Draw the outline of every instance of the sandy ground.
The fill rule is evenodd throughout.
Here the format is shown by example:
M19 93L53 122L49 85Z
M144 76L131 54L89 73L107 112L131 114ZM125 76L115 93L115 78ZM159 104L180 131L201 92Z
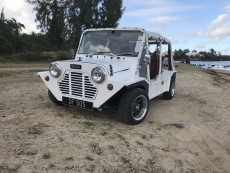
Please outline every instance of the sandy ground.
M63 106L59 107L54 105L49 101L46 88L31 68L21 70L19 74L15 69L4 71L8 66L3 66L0 70L0 122L0 173L39 173L47 172L52 173L75 172L161 172L173 173L181 172L192 173L213 172L218 173L229 172L230 167L230 74L199 69L185 64L178 64L177 89L175 99L168 101L164 100L160 97L151 100L149 114L142 124L135 126L129 126L119 121L117 117L118 111L112 107L101 112L91 112ZM44 67L34 66L38 68Z

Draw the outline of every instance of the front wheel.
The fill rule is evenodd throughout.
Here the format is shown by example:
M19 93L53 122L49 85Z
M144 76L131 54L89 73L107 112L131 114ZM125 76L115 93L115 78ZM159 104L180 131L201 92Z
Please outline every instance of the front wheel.
M124 94L121 99L119 105L119 112L121 117L126 123L134 125L141 123L145 118L148 112L149 108L149 99L147 94L144 90L139 88L134 88L136 89L133 89Z
M176 86L175 82L175 78L171 78L170 86L169 91L168 91L164 93L163 94L163 98L167 100L169 100L173 98L175 94Z

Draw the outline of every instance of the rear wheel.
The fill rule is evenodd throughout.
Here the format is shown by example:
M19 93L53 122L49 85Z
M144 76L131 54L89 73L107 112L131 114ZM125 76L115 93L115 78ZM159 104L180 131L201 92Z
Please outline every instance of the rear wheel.
M141 123L145 118L148 112L149 106L149 99L147 94L144 90L139 88L134 88L136 89L133 89L124 94L121 99L119 105L119 112L121 117L126 123L134 125Z
M175 94L176 85L175 82L175 78L171 78L170 87L169 86L169 91L168 91L164 93L163 94L163 98L169 100L173 98Z
M48 90L48 94L49 98L51 101L53 103L58 106L61 106L62 104L62 102L57 100L55 96L54 96L50 90Z

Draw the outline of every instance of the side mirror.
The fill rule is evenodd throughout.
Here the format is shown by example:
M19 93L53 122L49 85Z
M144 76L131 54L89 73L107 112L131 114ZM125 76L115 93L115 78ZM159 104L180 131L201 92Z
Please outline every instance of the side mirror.
M151 63L151 59L150 55L145 55L144 61L146 64L150 64Z

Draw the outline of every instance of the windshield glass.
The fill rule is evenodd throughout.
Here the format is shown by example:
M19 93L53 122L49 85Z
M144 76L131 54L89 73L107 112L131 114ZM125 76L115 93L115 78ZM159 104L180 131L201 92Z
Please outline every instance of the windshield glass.
M82 41L80 45L79 52L77 53L84 54L105 54L105 53L122 56L138 56L138 54L140 50L142 39L143 33L140 31L116 31L112 30L114 31L90 31L85 33L83 37Z

